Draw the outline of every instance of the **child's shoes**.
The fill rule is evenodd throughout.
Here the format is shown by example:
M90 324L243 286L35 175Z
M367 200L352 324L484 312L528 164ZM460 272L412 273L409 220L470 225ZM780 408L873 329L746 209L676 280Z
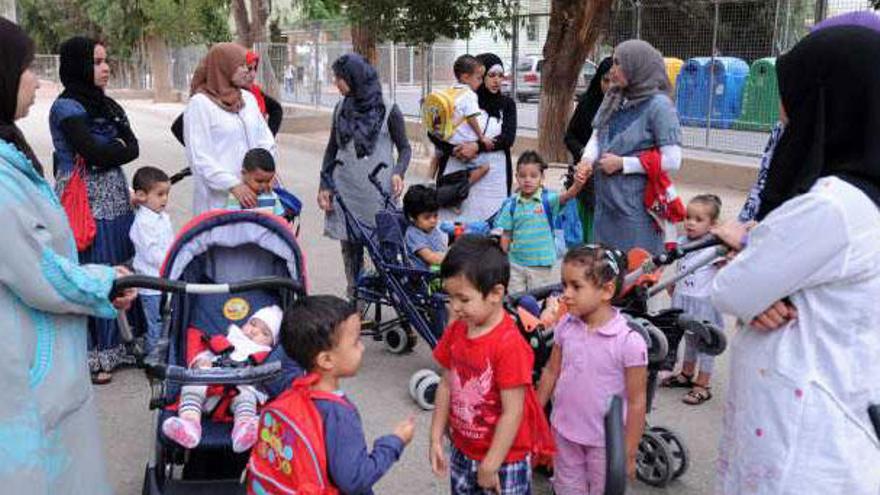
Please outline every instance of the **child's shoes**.
M201 439L202 430L200 422L181 418L175 416L165 420L162 425L162 432L168 438L187 449L193 449L198 445Z
M258 430L258 418L254 416L244 419L239 419L235 420L231 435L233 452L240 453L247 451L256 443Z

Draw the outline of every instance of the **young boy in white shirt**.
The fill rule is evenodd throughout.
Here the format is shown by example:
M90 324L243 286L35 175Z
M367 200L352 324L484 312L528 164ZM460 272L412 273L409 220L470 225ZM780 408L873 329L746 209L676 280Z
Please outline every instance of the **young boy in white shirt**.
M174 239L174 232L169 216L165 211L171 185L168 175L158 168L148 166L138 169L133 178L134 197L138 207L129 235L135 249L133 267L136 273L158 277L161 266ZM155 346L159 338L161 330L160 304L161 300L159 291L140 289L139 294L147 326L145 342L145 350L148 354Z
M455 99L453 122L461 124L456 126L454 134L449 138L448 143L453 146L473 142L483 142L485 146L492 147L491 140L485 137L479 122L480 108L476 91L483 83L483 77L485 69L480 61L471 55L462 55L455 60L453 67L453 72L458 82L451 87L460 91ZM489 165L477 163L468 168L468 182L472 184L478 181L488 173ZM431 170L436 170L439 162L439 156L435 154L432 158Z

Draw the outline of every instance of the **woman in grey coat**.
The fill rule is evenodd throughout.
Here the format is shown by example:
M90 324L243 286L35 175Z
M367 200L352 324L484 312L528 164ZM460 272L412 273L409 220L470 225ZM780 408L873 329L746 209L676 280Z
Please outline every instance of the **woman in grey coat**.
M397 105L387 106L384 101L378 75L373 67L358 54L346 54L336 60L332 66L337 87L344 98L335 108L331 133L324 157L322 171L328 170L337 159L344 164L334 168L333 177L337 193L341 195L347 206L360 221L370 227L375 227L375 215L383 206L383 198L367 177L380 162L389 165L378 176L381 184L396 197L400 195L404 186L403 178L413 153L407 138L403 116ZM318 197L318 206L326 212L324 235L340 241L347 282L347 295L353 299L357 277L363 267L364 249L363 244L349 238L343 217L328 189L328 185L322 181ZM394 159L394 147L397 151L397 160Z
M647 177L638 155L642 152L657 147L661 154L661 169L668 172L679 170L681 163L681 128L675 108L670 96L671 90L662 55L648 43L640 40L628 40L615 47L611 71L612 87L606 94L593 123L594 131L580 161L595 166L595 192L594 240L626 252L637 246L657 255L663 249L663 234L647 211L644 202Z

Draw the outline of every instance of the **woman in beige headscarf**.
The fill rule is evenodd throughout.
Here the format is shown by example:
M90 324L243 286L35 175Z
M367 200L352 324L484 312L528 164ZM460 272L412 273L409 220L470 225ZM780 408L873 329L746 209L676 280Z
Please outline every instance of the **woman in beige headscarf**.
M195 179L192 212L196 215L211 209L224 207L231 193L243 207L253 207L256 203L256 196L241 181L240 173L243 157L248 150L254 148L264 148L275 154L275 142L255 99L247 89L250 83L246 61L246 49L233 43L220 43L213 46L194 73L191 85L191 97L184 114L184 131L187 159Z

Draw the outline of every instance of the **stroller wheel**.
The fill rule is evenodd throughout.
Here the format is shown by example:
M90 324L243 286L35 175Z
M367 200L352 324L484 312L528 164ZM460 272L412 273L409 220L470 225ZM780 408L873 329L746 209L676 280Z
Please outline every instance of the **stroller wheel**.
M416 403L424 410L433 410L435 406L435 395L441 378L435 373L422 379L416 388L415 399Z
M689 466L689 452L681 438L677 433L664 427L650 427L650 431L660 435L666 442L673 461L673 468L672 479L676 479L683 475L687 470Z
M422 380L428 377L432 376L437 374L433 370L427 369L421 369L413 374L409 382L409 388L408 388L410 396L415 400L416 396L416 391L418 386Z
M658 487L665 487L673 477L673 461L669 446L662 436L648 429L643 435L640 442L636 459L636 470L637 478L648 485Z
M685 317L679 317L679 324L684 331L697 337L697 346L699 351L706 354L714 356L722 354L726 348L727 342L726 337L722 330L715 325L705 321L700 321Z
M383 335L384 342L389 351L394 354L403 354L412 350L416 343L416 338L409 330L409 329L402 326L396 326L386 331Z

